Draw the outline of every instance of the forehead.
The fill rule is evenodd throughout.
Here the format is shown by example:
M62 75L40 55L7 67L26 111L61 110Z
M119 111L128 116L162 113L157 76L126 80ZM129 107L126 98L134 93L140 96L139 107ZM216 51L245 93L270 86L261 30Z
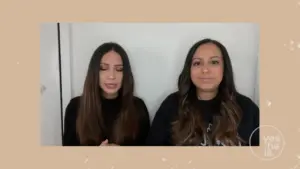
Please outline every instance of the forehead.
M220 50L215 44L209 43L208 44L204 44L198 47L193 57L193 58L208 59L213 58L211 57L216 57L216 56L221 58L222 56L222 54Z
M105 54L103 56L101 60L101 63L112 64L122 64L122 60L121 56L116 52L114 51L110 51Z

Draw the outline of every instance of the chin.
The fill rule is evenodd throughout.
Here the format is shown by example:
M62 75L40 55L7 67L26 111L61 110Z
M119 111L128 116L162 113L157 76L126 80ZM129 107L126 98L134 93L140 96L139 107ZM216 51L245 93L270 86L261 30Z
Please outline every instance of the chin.
M106 93L110 95L112 95L117 94L118 90L105 90L105 94Z
M214 92L216 90L213 88L200 88L200 91L205 92Z
M212 85L207 86L209 85L201 86L203 85L200 86L197 88L204 92L212 92L216 90L216 87Z
M118 90L114 89L115 90L108 89L104 89L106 90L102 90L108 95L114 95L118 93Z

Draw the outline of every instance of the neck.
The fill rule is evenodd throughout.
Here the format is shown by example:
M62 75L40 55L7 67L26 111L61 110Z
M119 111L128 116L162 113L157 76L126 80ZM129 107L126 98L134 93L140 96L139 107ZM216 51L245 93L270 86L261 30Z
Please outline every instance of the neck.
M114 99L118 97L118 93L114 94L111 94L103 93L103 97L106 99Z
M198 91L197 90L197 95L199 100L211 100L217 95L217 91L208 92Z

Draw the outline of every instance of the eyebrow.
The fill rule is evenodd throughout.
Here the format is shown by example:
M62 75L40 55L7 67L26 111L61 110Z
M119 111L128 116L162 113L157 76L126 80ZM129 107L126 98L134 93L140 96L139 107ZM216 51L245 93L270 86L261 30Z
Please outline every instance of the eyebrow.
M117 64L115 65L112 66L118 67L123 66L123 64ZM109 66L109 64L105 63L101 63L99 64Z
M203 59L199 57L195 57L191 60L201 60ZM211 56L210 59L216 58L220 58L220 56Z

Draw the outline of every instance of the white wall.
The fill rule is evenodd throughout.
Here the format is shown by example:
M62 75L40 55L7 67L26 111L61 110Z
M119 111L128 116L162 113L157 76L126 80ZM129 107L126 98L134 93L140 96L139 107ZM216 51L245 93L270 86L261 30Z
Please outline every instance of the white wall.
M61 121L60 98L59 76L58 57L58 43L57 28L55 23L51 24L41 24L40 31L40 72L41 94L41 128L40 132L41 136L41 145L61 145Z
M101 44L108 41L114 41L122 45L128 53L132 66L136 84L136 95L144 99L152 118L160 104L167 95L176 90L177 78L183 66L184 61L188 51L192 44L201 39L206 37L218 40L226 46L229 52L232 62L235 75L236 84L239 91L252 99L258 104L258 91L254 88L258 88L257 75L257 69L259 41L259 29L257 25L244 23L237 24L223 23L162 23L158 24L154 23L77 23L73 24L62 24L62 36L63 68L64 76L63 81L64 101L63 106L65 110L67 104L71 98L81 94L86 73L90 58L95 49Z

